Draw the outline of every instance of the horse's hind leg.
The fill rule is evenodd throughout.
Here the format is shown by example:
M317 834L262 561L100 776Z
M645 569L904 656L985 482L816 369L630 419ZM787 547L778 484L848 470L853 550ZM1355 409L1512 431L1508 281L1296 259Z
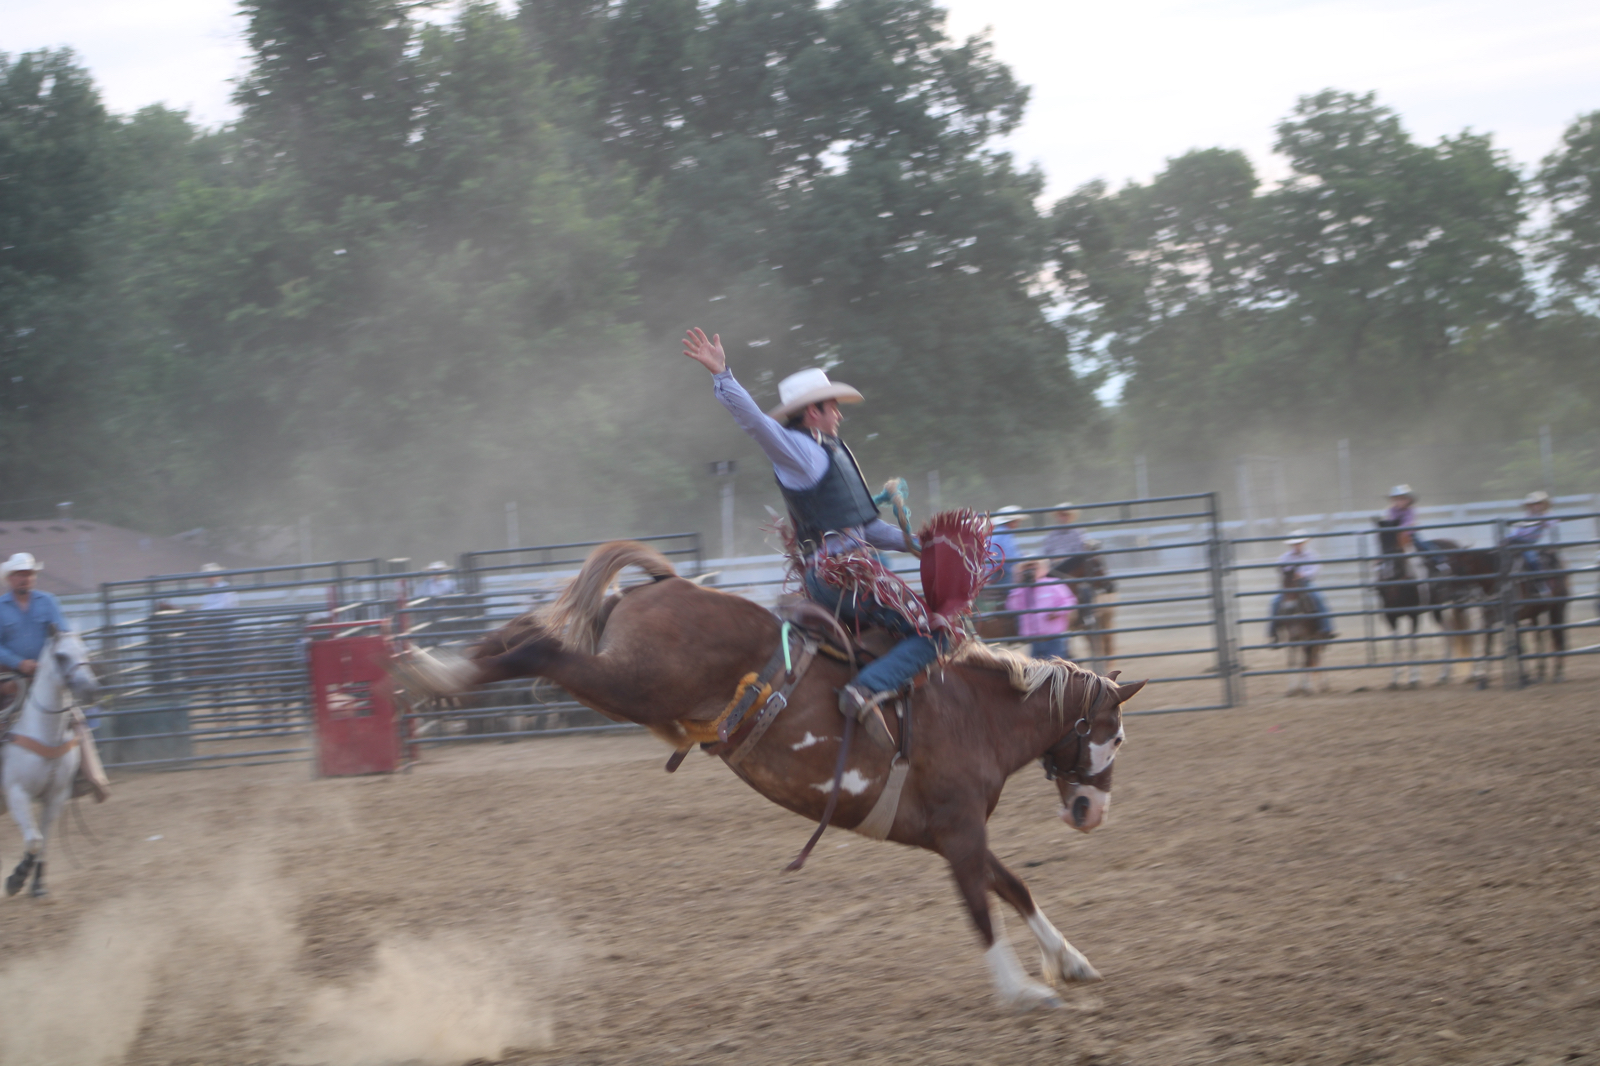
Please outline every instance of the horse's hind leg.
M989 886L1026 920L1040 947L1043 974L1050 983L1058 986L1065 981L1096 981L1102 977L1082 953L1072 946L1037 907L1027 886L990 852L986 852Z
M1061 1001L1051 989L1030 979L1004 935L997 935L996 925L988 903L989 874L984 830L980 825L975 831L962 833L959 838L941 840L939 849L949 863L959 891L985 946L985 960L989 967L998 997L1004 1005L1021 1010L1062 1006Z

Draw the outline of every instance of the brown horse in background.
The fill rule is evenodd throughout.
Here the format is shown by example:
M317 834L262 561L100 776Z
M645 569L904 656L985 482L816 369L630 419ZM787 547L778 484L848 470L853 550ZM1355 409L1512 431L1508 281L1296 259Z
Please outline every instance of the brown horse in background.
M993 650L970 640L914 694L910 716L890 724L897 733L911 727L909 771L886 839L936 852L946 858L978 932L1000 999L1017 1008L1061 1005L1053 991L1029 978L992 921L986 892L993 891L1022 914L1040 947L1045 978L1051 983L1099 978L1093 967L1039 911L1028 889L987 847L986 823L1010 774L1039 759L1057 783L1064 822L1087 833L1102 822L1108 803L1114 756L1123 739L1120 705L1143 686L1118 683L1061 660L1043 662ZM559 601L488 636L469 661L446 664L420 656L401 668L436 691L450 691L521 676L548 679L606 717L643 724L680 750L688 745L685 725L715 722L745 675L755 672L778 651L782 622L756 603L678 578L666 557L637 542L615 542L596 549ZM837 709L836 691L851 677L845 664L818 655L758 744L732 769L747 784L776 803L811 820L821 817L835 778L843 782L833 820L845 828L860 828L889 782L893 756L872 744L850 745L846 759L839 758L851 732ZM617 595L606 594L619 571L637 566L654 580Z
M1570 586L1560 554L1551 548L1540 549L1542 571L1526 571L1515 566L1519 550L1505 551L1493 547L1455 551L1447 556L1453 577L1446 585L1452 587L1451 597L1480 604L1483 612L1482 660L1475 660L1473 678L1482 687L1487 687L1487 662L1494 657L1494 630L1503 627L1505 595L1510 593L1510 639L1521 662L1521 629L1525 623L1531 628L1536 658L1535 675L1530 675L1525 665L1520 666L1520 685L1548 679L1558 682L1564 680L1566 606L1570 599Z
M1299 565L1280 566L1282 595L1272 615L1272 638L1274 643L1287 641L1287 667L1298 672L1292 678L1286 695L1312 694L1313 678L1317 677L1326 641L1317 639L1320 623L1315 604L1306 592L1309 582L1298 576ZM1325 674L1320 677L1322 691L1329 692L1330 686Z
M1109 670L1115 655L1115 608L1114 604L1115 582L1110 577L1104 558L1098 553L1099 541L1089 541L1090 551L1063 560L1051 571L1051 575L1067 581L1078 603L1072 617L1071 632L1082 634L1089 646L1088 662L1097 671Z

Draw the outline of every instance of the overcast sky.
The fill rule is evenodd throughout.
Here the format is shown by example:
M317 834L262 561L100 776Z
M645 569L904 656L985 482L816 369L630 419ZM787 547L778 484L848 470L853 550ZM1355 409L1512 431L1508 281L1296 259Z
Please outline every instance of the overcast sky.
M1022 162L1041 165L1055 197L1096 176L1112 182L1148 179L1169 158L1195 147L1241 147L1268 178L1282 174L1281 163L1271 157L1272 128L1299 96L1328 87L1379 94L1420 141L1470 128L1487 132L1523 166L1536 165L1578 113L1600 109L1600 3L1595 0L1277 0L947 0L953 36L992 29L996 52L1034 92L1029 114L1010 144ZM0 0L0 52L71 45L90 69L111 109L127 113L153 101L187 109L197 120L214 125L232 118L228 83L246 69L240 29L232 0Z

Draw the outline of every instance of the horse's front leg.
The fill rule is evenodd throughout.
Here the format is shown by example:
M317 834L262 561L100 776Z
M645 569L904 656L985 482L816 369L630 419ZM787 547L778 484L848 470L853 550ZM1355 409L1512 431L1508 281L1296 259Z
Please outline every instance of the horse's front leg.
M4 888L6 896L15 896L26 883L36 864L43 849L43 837L34 821L32 798L23 789L20 784L12 784L6 788L6 802L22 833L25 854L5 881ZM17 776L14 770L11 777Z
M1040 948L1043 974L1050 983L1059 986L1063 982L1100 980L1101 976L1082 953L1067 941L1061 932L1039 910L1025 883L1001 863L992 852L985 851L990 888L1015 909L1028 924Z
M976 829L962 832L958 837L941 839L939 849L949 863L958 888L985 947L985 956L998 997L1004 1005L1020 1010L1063 1006L1062 1002L1049 987L1032 980L1024 969L1007 940L998 931L987 900L990 877L984 828L980 824Z

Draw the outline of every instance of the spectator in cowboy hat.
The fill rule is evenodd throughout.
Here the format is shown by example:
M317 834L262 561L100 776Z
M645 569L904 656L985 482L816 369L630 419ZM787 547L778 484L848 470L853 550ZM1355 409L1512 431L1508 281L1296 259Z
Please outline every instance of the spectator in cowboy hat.
M446 561L438 560L429 564L427 568L429 575L419 586L419 594L426 597L433 597L455 595L459 591L457 582L449 572L452 568Z
M1285 541L1286 549L1276 561L1280 570L1293 566L1295 576L1305 583L1304 590L1314 604L1318 639L1337 639L1337 634L1331 627L1328 607L1321 593L1312 586L1313 579L1320 570L1319 556L1310 546L1310 537L1307 530L1294 530ZM1272 600L1271 613L1274 618L1278 615L1287 593L1281 592ZM1276 621L1269 623L1269 638L1276 643Z
M1049 558L1052 569L1062 572L1072 569L1072 560L1091 550L1081 530L1076 525L1078 514L1075 504L1070 501L1064 501L1055 505L1054 516L1057 527L1046 534L1040 552Z
M991 513L992 530L991 543L997 562L1005 566L1007 575L1004 580L1020 580L1020 575L1015 574L1013 565L1019 557L1020 551L1015 538L1016 527L1020 525L1023 519L1020 507L1013 505L1006 505Z
M232 590L228 581L221 574L224 567L214 562L208 562L201 567L201 572L210 575L206 580L211 591L202 598L202 610L231 610L239 607L238 595Z

